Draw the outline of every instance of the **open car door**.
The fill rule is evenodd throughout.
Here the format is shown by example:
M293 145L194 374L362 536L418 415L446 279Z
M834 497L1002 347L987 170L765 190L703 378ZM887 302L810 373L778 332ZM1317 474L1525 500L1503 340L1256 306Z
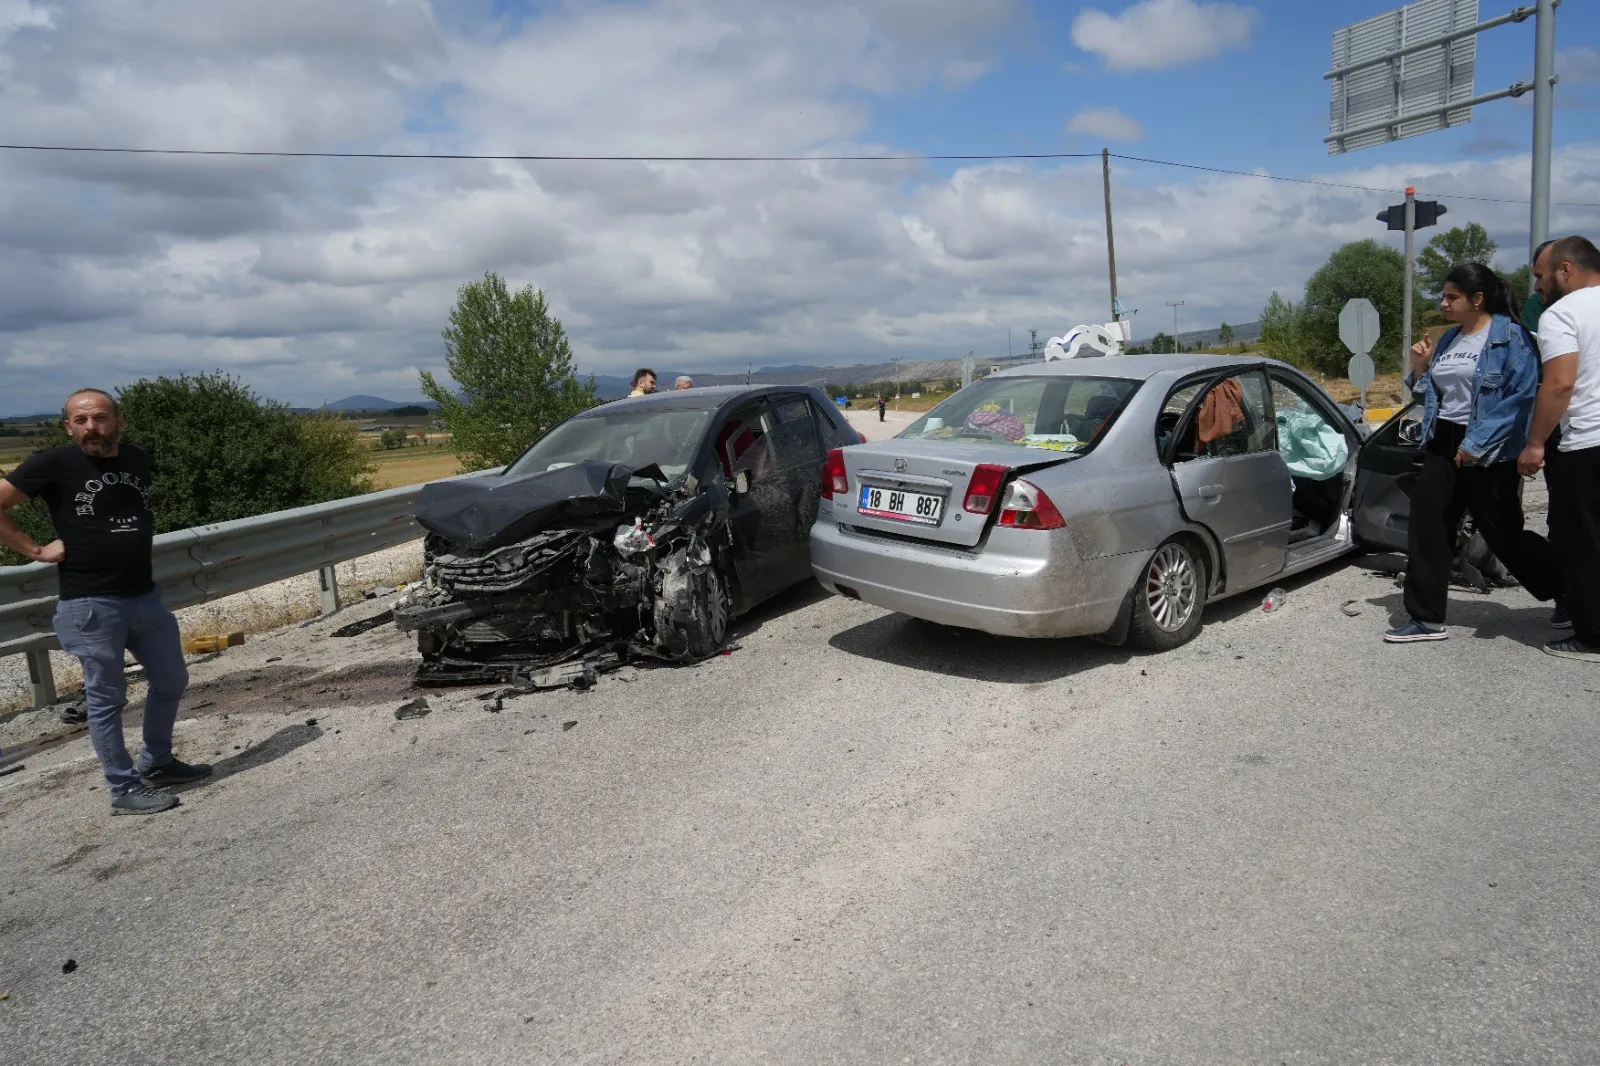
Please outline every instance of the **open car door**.
M1375 431L1360 449L1354 507L1354 524L1357 539L1367 546L1401 552L1407 549L1409 506L1420 474L1425 452L1420 439L1422 407L1412 403Z
M1210 529L1221 543L1226 569L1226 587L1230 592L1260 583L1285 568L1292 517L1290 472L1276 445L1276 428L1266 376L1259 368L1220 374L1199 387L1180 387L1167 402L1173 408L1193 396L1163 447L1184 514L1192 521Z

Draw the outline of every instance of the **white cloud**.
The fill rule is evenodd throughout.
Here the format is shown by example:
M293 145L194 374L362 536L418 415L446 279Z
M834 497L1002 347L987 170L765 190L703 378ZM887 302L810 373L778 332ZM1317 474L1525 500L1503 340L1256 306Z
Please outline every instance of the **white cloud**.
M1092 106L1081 109L1069 119L1065 126L1065 131L1070 134L1079 134L1120 141L1138 140L1144 136L1144 128L1139 121L1112 106Z
M1562 81L1572 84L1583 84L1600 82L1600 51L1591 46L1579 46L1561 50L1556 56L1556 70Z
M458 286L488 270L544 288L586 372L624 373L639 364L698 372L800 362L821 364L1004 351L1006 330L1058 332L1106 312L1100 161L1041 166L993 164L937 173L914 163L654 164L219 160L0 153L0 413L51 410L68 388L183 370L232 369L267 395L309 404L359 391L401 399L417 395L417 369L442 370L440 332ZM422 4L361 0L305 0L280 19L286 0L233 0L224 19L207 0L141 1L85 0L0 45L8 72L5 138L126 144L630 154L885 152L900 147L867 140L872 94L913 91L994 59L993 41L1019 24L1013 5L930 0L928 20L901 29L846 0L769 7L746 0L658 0L565 6L504 36L470 36L436 22ZM1114 162L1120 290L1147 324L1165 299L1185 299L1185 322L1250 321L1275 287L1290 296L1339 242L1384 234L1370 218L1388 197L1235 177L1196 177ZM1342 173L1353 184L1506 197L1526 196L1526 156ZM1555 178L1563 200L1600 201L1600 145L1558 151ZM1526 207L1473 201L1462 221L1481 220L1510 253L1526 227ZM1600 214L1555 209L1554 230L1594 230Z
M1085 8L1072 23L1071 36L1076 47L1100 56L1111 70L1123 71L1165 69L1197 63L1231 49L1248 48L1257 15L1254 9L1229 3L1200 3L1195 0L1141 0L1114 16L1095 8Z

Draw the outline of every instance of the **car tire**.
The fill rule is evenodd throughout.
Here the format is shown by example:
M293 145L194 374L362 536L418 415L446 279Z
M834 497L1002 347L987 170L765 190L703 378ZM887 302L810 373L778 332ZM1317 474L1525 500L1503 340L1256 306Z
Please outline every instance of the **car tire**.
M1200 630L1207 586L1205 562L1190 541L1174 539L1164 543L1152 554L1130 594L1129 644L1155 652L1169 650L1189 642Z
M673 553L661 562L662 586L655 604L656 641L666 654L681 661L696 661L709 657L721 649L726 638L731 616L731 602L727 583L708 549L699 545Z

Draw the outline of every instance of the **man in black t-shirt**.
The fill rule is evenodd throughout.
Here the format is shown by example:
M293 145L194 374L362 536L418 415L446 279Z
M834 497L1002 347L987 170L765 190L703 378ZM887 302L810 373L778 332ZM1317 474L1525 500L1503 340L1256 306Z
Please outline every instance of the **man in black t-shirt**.
M161 786L190 782L211 774L210 766L185 764L172 756L171 743L178 706L188 680L177 623L152 579L153 516L147 503L152 473L145 451L120 441L125 422L112 395L91 388L70 395L62 415L73 444L39 451L0 480L0 542L33 560L58 565L60 593L53 626L64 650L80 660L91 740L111 789L113 814L151 814L177 806L178 798ZM144 746L136 763L128 754L121 716L126 703L125 655L130 652L143 667L148 684L143 727ZM40 547L4 512L33 496L46 501L59 539Z

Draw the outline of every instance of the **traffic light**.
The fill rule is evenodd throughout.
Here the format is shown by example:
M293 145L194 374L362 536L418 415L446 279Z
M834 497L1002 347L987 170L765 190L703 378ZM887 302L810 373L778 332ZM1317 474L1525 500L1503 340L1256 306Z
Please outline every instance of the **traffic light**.
M1439 216L1446 214L1447 208L1438 202L1416 200L1414 204L1414 230L1436 225ZM1386 223L1389 230L1403 231L1405 227L1405 204L1392 205L1376 215L1378 221Z

